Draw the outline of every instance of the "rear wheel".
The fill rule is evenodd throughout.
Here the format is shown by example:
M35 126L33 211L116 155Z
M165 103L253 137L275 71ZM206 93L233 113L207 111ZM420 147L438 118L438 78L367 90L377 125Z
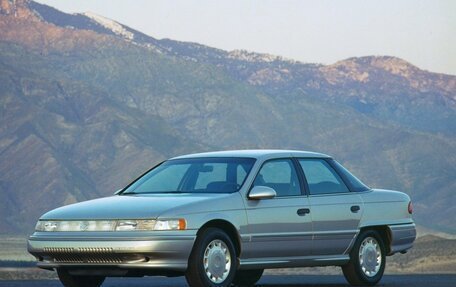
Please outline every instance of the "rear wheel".
M67 287L99 287L104 282L105 278L104 276L87 276L71 275L66 269L58 268L57 271L58 276L62 284Z
M255 284L261 277L263 273L264 269L259 269L255 270L237 270L233 281L234 285L241 286L251 286Z
M223 287L230 286L234 278L236 266L236 254L234 246L231 239L223 230L216 228L207 228L198 236L189 259L188 268L185 276L190 287Z
M385 247L382 239L378 232L373 230L369 230L361 232L357 239L350 254L350 262L346 265L342 267L343 272L346 279L350 284L358 286L363 285L375 285L382 278L385 267Z

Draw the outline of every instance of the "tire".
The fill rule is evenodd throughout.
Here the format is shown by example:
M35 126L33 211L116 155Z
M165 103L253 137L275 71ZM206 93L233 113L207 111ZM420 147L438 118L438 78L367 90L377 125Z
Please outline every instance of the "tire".
M58 268L57 271L58 276L62 284L67 287L97 287L101 286L105 279L105 277L103 276L77 276L69 274L69 273L66 269Z
M261 277L263 273L264 269L258 269L254 270L238 270L235 275L233 282L234 285L239 286L253 286Z
M188 266L185 276L188 284L191 287L226 287L230 286L234 278L237 266L236 265L237 259L234 245L231 239L223 230L216 228L206 228L197 238L189 259ZM221 265L225 260L225 266Z
M346 279L351 285L358 286L371 286L377 284L383 276L386 260L386 256L385 258L386 251L384 243L379 233L374 230L365 230L359 235L350 253L350 260L348 264L342 267L343 273Z

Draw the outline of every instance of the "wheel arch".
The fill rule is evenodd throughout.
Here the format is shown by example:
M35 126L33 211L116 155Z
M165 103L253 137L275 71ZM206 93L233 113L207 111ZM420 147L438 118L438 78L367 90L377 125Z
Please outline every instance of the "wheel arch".
M212 219L201 226L197 232L197 236L198 236L206 229L212 227L214 228L218 228L226 232L233 242L236 251L236 255L239 259L242 250L241 241L239 233L235 226L230 222L226 220L222 219Z
M359 233L358 234L358 235L367 230L372 230L376 231L380 234L381 238L383 241L386 251L386 255L390 255L391 251L391 247L392 237L391 231L388 225L374 225L370 226L365 226L361 228Z

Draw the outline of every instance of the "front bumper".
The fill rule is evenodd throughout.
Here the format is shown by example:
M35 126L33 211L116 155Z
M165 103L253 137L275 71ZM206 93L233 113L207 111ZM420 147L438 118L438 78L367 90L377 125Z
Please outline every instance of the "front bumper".
M70 232L36 232L28 239L28 251L38 259L37 267L48 269L61 267L70 268L86 268L141 269L145 268L175 271L186 271L188 261L196 236L196 231L186 230L188 231L154 232L114 232L98 232L94 234Z

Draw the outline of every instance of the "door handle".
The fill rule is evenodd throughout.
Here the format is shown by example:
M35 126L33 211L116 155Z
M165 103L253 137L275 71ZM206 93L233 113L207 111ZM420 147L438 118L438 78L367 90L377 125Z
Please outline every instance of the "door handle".
M299 209L297 210L297 214L300 216L305 216L305 215L310 213L310 209L306 208L302 208L304 209Z
M360 210L360 206L356 205L352 206L351 206L350 210L352 211L350 212L356 213Z

